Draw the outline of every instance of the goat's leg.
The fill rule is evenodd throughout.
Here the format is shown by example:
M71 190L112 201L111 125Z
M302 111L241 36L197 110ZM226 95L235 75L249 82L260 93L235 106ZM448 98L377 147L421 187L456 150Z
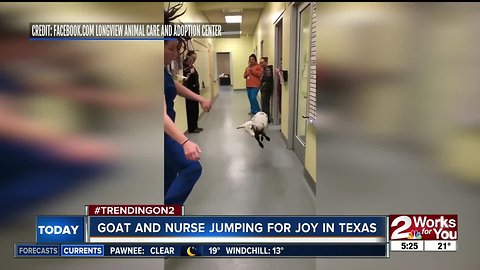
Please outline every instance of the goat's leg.
M261 143L259 134L255 134L255 138L259 144L261 148L264 148L264 146L262 142Z
M261 134L264 136L262 137L264 137L268 140L266 141L270 141L270 137L267 136L263 130Z

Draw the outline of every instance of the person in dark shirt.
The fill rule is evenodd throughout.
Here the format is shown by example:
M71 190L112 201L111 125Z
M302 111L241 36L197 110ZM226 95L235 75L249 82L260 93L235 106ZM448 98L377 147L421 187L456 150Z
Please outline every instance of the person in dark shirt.
M271 119L270 102L273 92L273 67L272 65L268 65L268 57L262 57L260 60L260 64L263 68L263 74L261 80L261 86L260 90L261 94L261 105L262 111L266 113L268 116L268 122L271 123Z
M183 64L183 71L184 81L183 85L195 93L200 95L199 75L197 70L194 64L197 58L195 51L191 50L187 52L187 54ZM199 102L194 100L186 99L186 106L188 129L188 133L200 133L203 129L198 127L199 109Z

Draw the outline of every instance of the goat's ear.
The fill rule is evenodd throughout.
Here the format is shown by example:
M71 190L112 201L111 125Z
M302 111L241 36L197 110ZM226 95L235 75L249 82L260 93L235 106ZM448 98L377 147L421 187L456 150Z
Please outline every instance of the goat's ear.
M235 129L244 129L246 127L242 126L240 126Z

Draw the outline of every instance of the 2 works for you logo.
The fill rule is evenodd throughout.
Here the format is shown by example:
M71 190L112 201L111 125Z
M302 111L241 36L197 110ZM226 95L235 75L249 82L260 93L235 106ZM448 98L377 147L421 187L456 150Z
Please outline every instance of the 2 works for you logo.
M390 215L389 219L390 221L390 239L393 240L458 240L458 219L457 215Z

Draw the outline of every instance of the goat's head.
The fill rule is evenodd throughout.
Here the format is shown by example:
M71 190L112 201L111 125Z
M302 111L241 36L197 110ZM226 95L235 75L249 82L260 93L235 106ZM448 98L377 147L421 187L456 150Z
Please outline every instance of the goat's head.
M243 129L251 135L252 137L255 136L253 123L252 120L250 120L246 122L245 123L238 127L236 128L239 129Z

